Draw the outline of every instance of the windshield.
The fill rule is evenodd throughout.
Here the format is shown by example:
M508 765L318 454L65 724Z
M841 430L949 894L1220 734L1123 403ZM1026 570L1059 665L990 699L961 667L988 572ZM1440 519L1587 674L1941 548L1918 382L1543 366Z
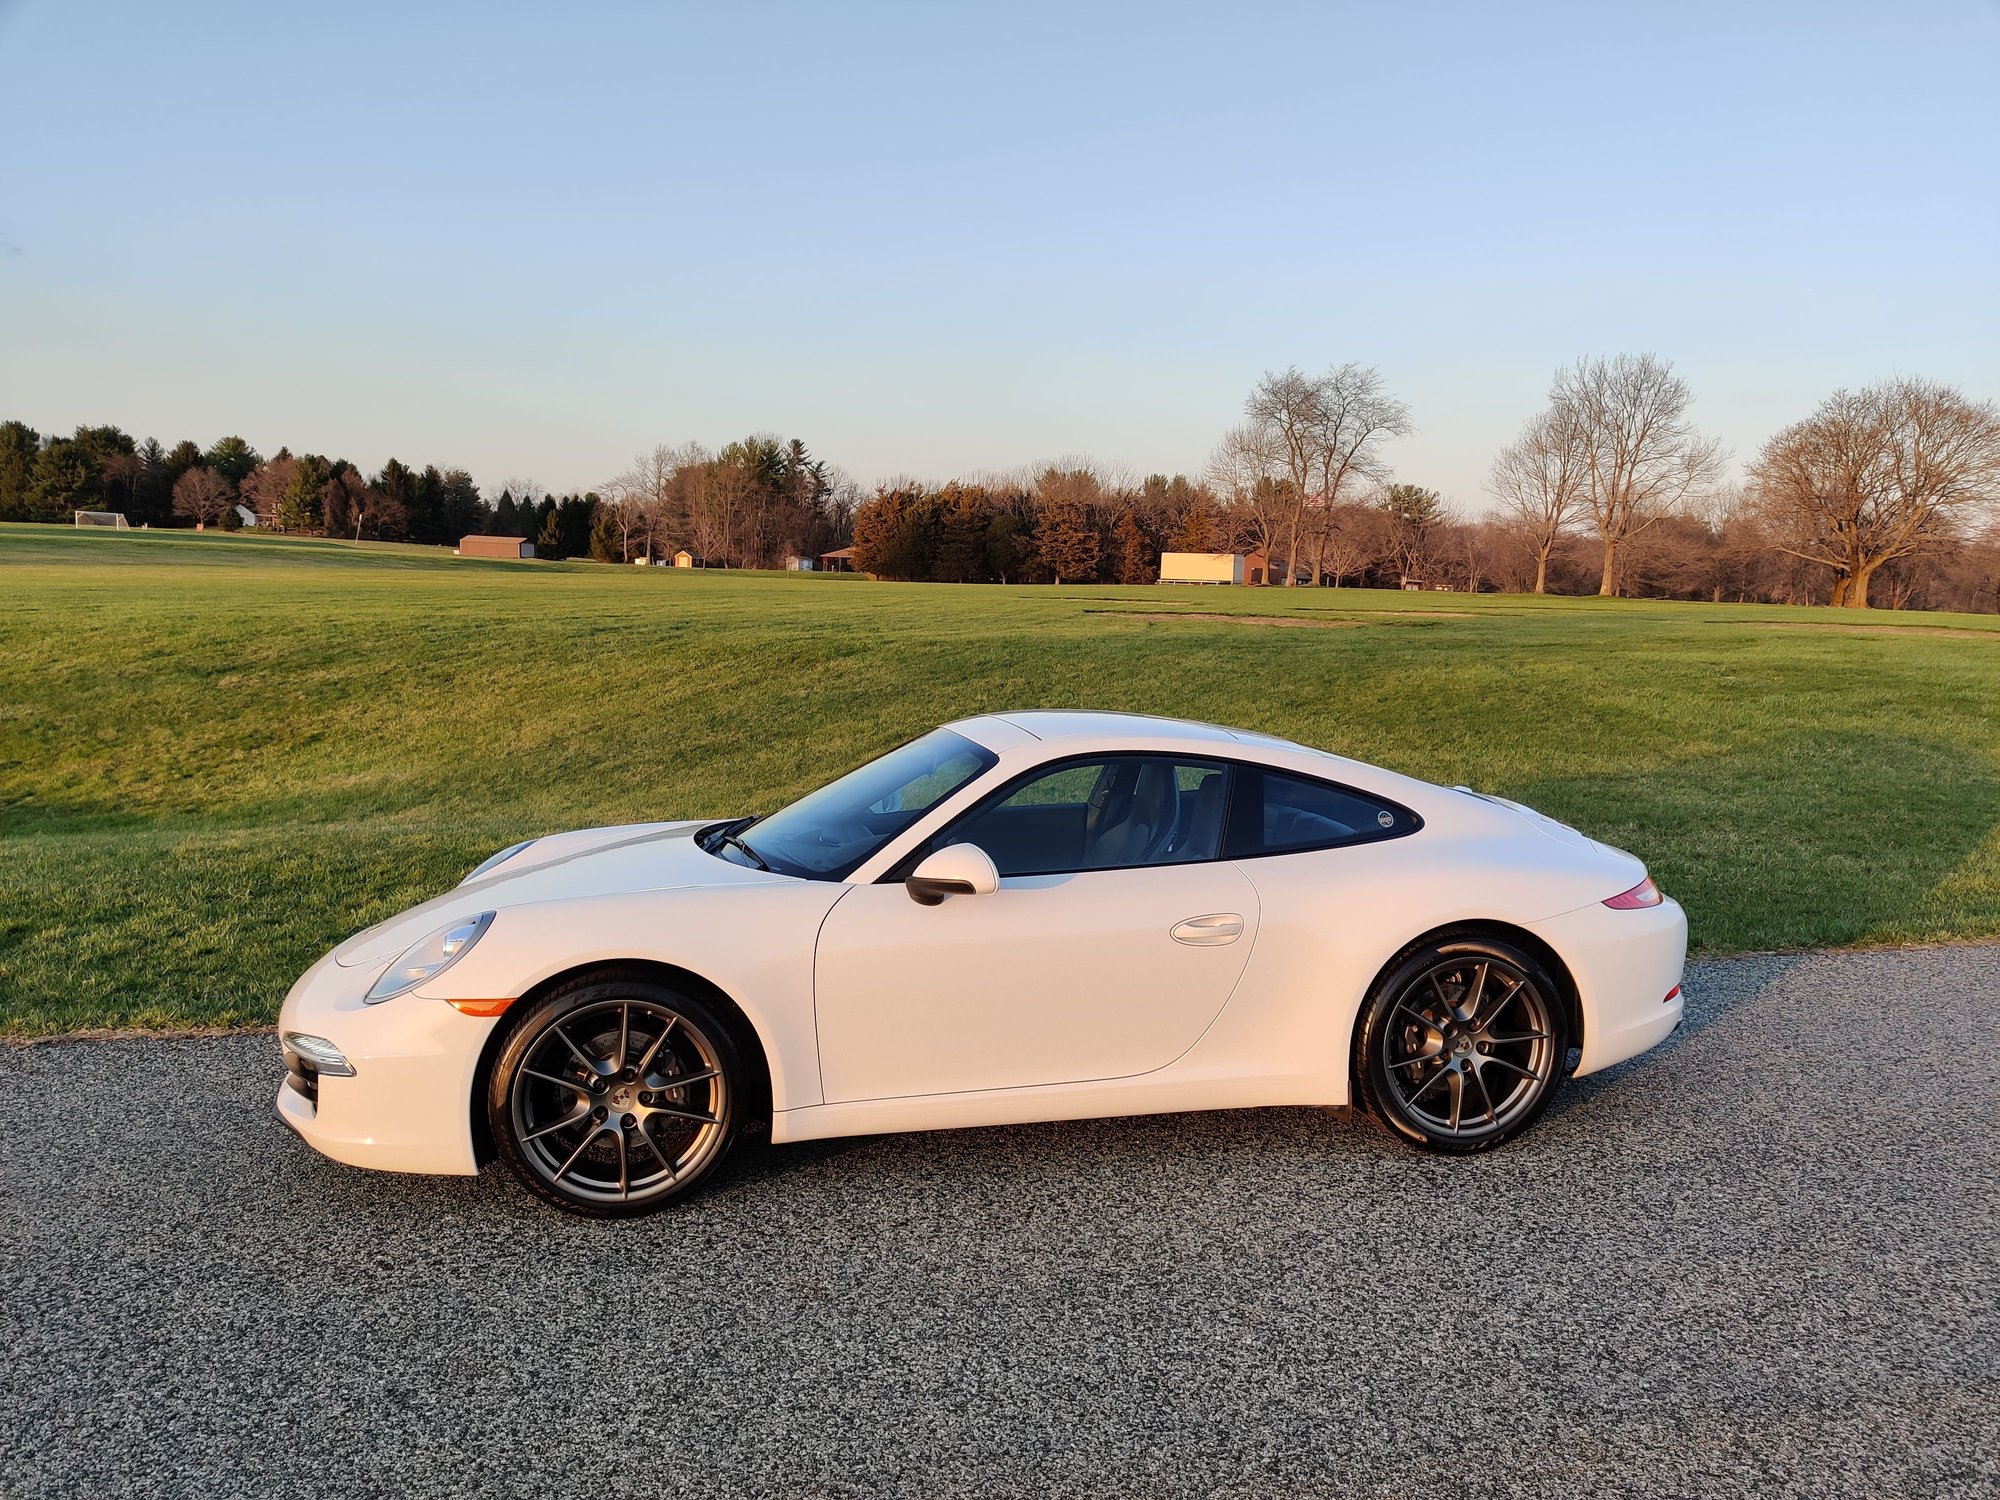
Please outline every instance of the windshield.
M775 871L808 878L842 879L932 808L991 767L996 759L990 752L950 730L938 729L866 764L776 812L736 830L736 836Z

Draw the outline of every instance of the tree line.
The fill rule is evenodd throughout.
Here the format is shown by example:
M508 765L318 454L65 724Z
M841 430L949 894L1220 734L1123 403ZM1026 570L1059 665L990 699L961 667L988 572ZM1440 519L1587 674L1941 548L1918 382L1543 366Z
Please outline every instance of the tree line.
M239 505L274 530L448 545L474 532L526 536L543 558L662 559L683 547L713 566L776 567L852 544L854 567L882 578L948 582L1153 582L1163 552L1259 551L1277 583L1517 591L1992 611L2000 608L2000 409L1938 383L1904 377L1830 395L1814 412L1768 439L1735 485L1724 481L1727 453L1692 420L1693 394L1668 361L1646 354L1583 359L1555 373L1544 405L1492 462L1486 512L1468 516L1434 489L1394 475L1385 448L1413 430L1411 412L1374 367L1349 362L1315 376L1293 368L1264 374L1201 473L1133 477L1081 458L939 483L898 478L869 494L798 441L760 433L712 451L698 444L656 447L594 490L556 498L531 482L509 481L490 502L465 470L389 462L371 476L345 460L283 449L267 460L240 437L166 447L105 426L45 437L19 421L0 423L0 520L67 521L74 509L122 510L133 525L240 525Z
M1693 394L1668 362L1650 354L1581 359L1555 374L1544 406L1495 459L1486 485L1492 507L1466 516L1434 489L1394 477L1384 448L1412 430L1411 413L1374 368L1350 362L1315 376L1294 368L1264 374L1200 476L1153 476L1137 483L1076 460L1010 476L928 485L905 481L886 486L854 516L855 566L882 577L944 581L1153 581L1161 552L1254 551L1265 555L1273 583L1576 593L1730 601L1995 611L2000 605L2000 409L1938 383L1904 377L1829 396L1814 413L1771 437L1748 465L1744 483L1725 483L1726 452L1692 420Z
M392 457L372 476L345 459L282 449L267 459L238 435L221 438L205 448L186 439L167 449L155 439L137 440L116 426L79 427L71 436L43 435L21 421L0 422L0 520L67 523L77 510L117 511L133 526L242 527L246 510L256 526L287 533L450 545L469 534L523 536L542 558L590 557L611 563L668 555L684 546L720 566L767 567L845 545L858 492L851 479L812 456L803 443L758 434L712 453L698 445L656 449L598 491L556 497L531 481L509 480L490 502L466 470L427 465L417 469Z

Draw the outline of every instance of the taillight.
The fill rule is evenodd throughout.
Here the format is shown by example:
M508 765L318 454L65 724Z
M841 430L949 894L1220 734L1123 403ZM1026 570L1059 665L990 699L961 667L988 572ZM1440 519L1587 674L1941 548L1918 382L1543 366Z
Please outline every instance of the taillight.
M1659 905L1664 898L1662 893L1649 875L1638 884L1624 892L1604 900L1602 904L1610 908L1624 910L1647 908Z

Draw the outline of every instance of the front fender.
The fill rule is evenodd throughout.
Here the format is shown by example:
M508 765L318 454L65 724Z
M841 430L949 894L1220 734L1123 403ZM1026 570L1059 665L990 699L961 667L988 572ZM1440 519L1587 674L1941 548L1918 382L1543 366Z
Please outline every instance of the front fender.
M417 990L420 997L462 1004L512 1002L557 975L584 967L634 961L656 962L690 971L721 990L744 1012L764 1049L775 1110L822 1103L813 1001L814 948L821 921L849 887L842 884L781 878L753 884L555 900L503 908L473 951Z

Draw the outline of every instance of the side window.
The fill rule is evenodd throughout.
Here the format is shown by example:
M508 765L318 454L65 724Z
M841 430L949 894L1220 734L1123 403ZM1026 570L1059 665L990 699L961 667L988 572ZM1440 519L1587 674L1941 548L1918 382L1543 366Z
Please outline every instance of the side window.
M941 835L935 844L975 843L991 857L1002 876L1064 873L1210 860L1219 857L1230 772L1220 763L1176 760L1168 757L1122 756L1066 764L1028 780L999 801L973 811Z
M1231 822L1229 856L1235 858L1300 851L1377 840L1412 831L1417 824L1405 810L1345 788L1269 770L1243 773L1243 794Z

